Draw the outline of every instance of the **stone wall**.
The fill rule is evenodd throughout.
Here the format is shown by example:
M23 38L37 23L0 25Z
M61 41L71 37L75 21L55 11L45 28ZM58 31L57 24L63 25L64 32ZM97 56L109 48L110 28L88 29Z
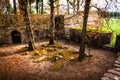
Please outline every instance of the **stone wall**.
M20 28L11 27L10 29L6 28L1 28L0 31L0 44L9 44L13 43L12 40L11 34L13 30L14 31L15 30L19 32L21 37L21 41L22 43L26 42L26 38L27 40L26 35L26 31L24 29Z
M23 20L22 16L18 15L14 16L16 15L2 15L4 16L0 16L0 44L7 43L7 44L11 44L13 43L11 35L11 32L15 30L19 32L21 36L21 43L26 43L27 41L27 35L25 27L25 24ZM55 25L56 30L55 35L58 39L60 35L61 36L60 38L62 37L63 39L63 35L65 37L69 37L71 36L70 29L75 26L82 26L83 20L81 14L77 14L73 15L59 15L62 17L56 16L56 27ZM28 18L30 18L31 25L33 28L35 41L38 41L45 38L48 38L48 34L50 25L50 16L48 15L32 15ZM93 19L90 15L89 21L88 19L88 24L92 25L96 23L94 23L97 18L95 18ZM91 22L92 19L92 23ZM96 27L95 25L94 27ZM62 36L61 35L62 33Z
M86 34L85 42L88 46L97 47L103 47L105 44L109 44L110 43L111 35L113 33L104 33L100 32L102 33L98 32L92 31L87 31L87 36ZM72 41L80 43L82 38L82 31L80 30L74 29L70 29L70 38Z
M10 34L14 31L18 31L16 32L20 33L21 41L20 39L21 43L26 43L27 41L27 34L25 24L22 17L20 15L14 16L16 15L3 15L1 16L0 17L0 44L11 44L13 43L12 39L12 35ZM30 18L31 25L33 29L34 33L36 30L38 35L40 36L37 36L35 32L34 36L35 34L35 41L39 41L37 40L36 39L36 35L38 39L45 37L47 35L44 35L46 29L48 29L50 21L49 16L44 15L46 16L31 15Z
M120 33L118 36L117 34L116 45L115 44L116 51L120 51Z
M26 43L27 41L27 34L25 24L22 17L19 15L16 16L12 15L4 15L0 17L0 23L1 21L0 26L0 44L12 44L13 42L12 35L10 34L14 31L18 32L19 34L20 32L21 42L22 43ZM34 32L34 37L35 41L41 41L39 40L43 39L50 37L48 36L50 24L50 19L49 15L31 15L30 17L30 21L32 28ZM55 35L58 37L59 34L61 37L64 36L64 16L58 16L55 18L58 23L57 22L55 26L56 30ZM61 35L62 33L62 36Z

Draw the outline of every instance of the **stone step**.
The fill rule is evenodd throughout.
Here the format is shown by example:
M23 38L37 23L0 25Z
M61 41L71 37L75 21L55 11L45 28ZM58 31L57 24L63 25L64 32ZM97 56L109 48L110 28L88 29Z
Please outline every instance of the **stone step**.
M116 58L119 59L120 59L120 57Z
M120 64L116 63L114 63L115 68L118 67L119 69L120 65Z
M120 61L116 60L115 63L116 64L120 65Z
M115 49L115 47L109 46L111 45L107 44L103 46L103 48L111 51L111 50L114 51Z
M120 77L111 73L105 73L104 76L105 77L115 80L117 77Z
M118 64L114 64L115 67L120 68L120 65Z
M113 70L119 71L120 73L120 68L114 68Z
M114 80L107 77L102 77L101 80Z
M108 73L111 73L115 75L120 76L120 72L115 70L108 70Z
M116 61L119 61L120 63L120 57L118 57Z

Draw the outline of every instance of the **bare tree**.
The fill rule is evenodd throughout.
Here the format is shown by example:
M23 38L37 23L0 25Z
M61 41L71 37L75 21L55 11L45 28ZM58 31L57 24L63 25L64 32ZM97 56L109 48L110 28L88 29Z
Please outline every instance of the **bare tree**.
M31 15L32 9L32 4L36 1L34 0L28 0L27 3L28 1L27 5L29 2L29 5L30 9L29 10Z
M36 0L36 12L38 15L39 9L38 11L39 5L38 7L39 3L39 0Z
M38 14L39 13L43 14L43 8L44 4L43 0L36 0L36 13ZM41 13L40 11L40 7L41 7ZM41 6L40 6L40 5L41 5Z
M43 8L44 4L43 0L41 0L42 5L41 6L41 14L43 14Z
M55 24L54 11L54 0L49 0L50 2L50 10L51 8L50 15L50 24L51 22L50 27L50 35L49 38L50 36L49 43L50 44L54 44L54 34Z
M69 0L67 0L67 8L68 16L70 14L69 7Z
M77 0L77 14L79 11L79 6L80 0Z
M80 61L84 59L85 57L85 44L86 30L87 24L89 11L90 5L91 0L86 0L85 4L84 15L83 23L82 34L82 39L80 44L80 48L78 60Z
M56 14L59 15L59 0L55 0L56 8Z
M73 0L73 14L75 14L76 10L75 8L76 4L75 5L76 1L77 0Z
M17 14L16 2L16 0L13 0L14 8L14 14Z
M32 28L30 24L30 19L29 18L27 4L28 4L27 0L18 0L19 2L19 7L21 12L20 12L24 19L25 25L26 25L26 29L28 36L28 50L34 50L35 49L34 40L33 32Z

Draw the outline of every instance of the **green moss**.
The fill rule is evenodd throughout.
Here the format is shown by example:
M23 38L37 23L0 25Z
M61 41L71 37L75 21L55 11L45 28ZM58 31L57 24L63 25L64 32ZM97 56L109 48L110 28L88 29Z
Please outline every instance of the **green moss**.
M59 71L62 67L63 66L62 62L56 61L58 62L53 63L53 64L49 69L49 71L56 72L54 71Z
M47 51L43 49L41 50L36 50L38 49L35 50L30 52L29 54L33 56L31 57L35 59L36 58L38 58L48 53L47 52Z
M43 49L48 52L53 52L58 50L55 48L48 47L48 48Z
M62 67L64 62L66 61L70 61L71 59L71 57L77 58L78 54L74 54L75 51L73 50L69 50L65 48L61 45L57 44L53 45L49 45L42 49L45 50L46 50L48 54L46 54L47 57L43 60L42 61L50 61L54 64L50 67L50 69L48 70L53 71L59 71ZM42 62L40 61L38 61L36 62ZM56 47L57 45L57 49ZM52 53L49 53L50 52Z
M37 50L35 51L34 52L35 54L33 56L34 58L38 58L44 55L47 57L41 60L37 60L33 59L35 60L32 62L38 63L44 61L50 61L53 65L48 69L51 71L58 71L62 69L60 68L62 68L64 63L68 61L73 61L75 58L77 60L78 55L77 53L76 55L74 50L70 50L64 47L60 44L56 44L52 45L48 45L42 46L41 50L39 50L39 54ZM37 51L37 54L36 52Z
M87 29L87 31L97 32L104 33L110 33L111 31L111 30L105 27L99 28L94 28L90 26L88 26ZM71 29L82 30L82 26L76 26Z
M63 48L61 44L54 44L52 45L48 45L48 47L50 47L62 49Z
M48 57L50 58L46 58L53 63L53 64L49 70L52 71L59 71L62 67L64 63L64 62L77 60L78 54L74 54L74 51L70 50L64 50L62 51L54 54L54 55ZM63 58L59 58L59 56L63 56ZM56 58L56 57L58 57L57 61ZM70 58L73 57L73 59Z
M43 48L55 48L62 49L64 47L60 44L56 43L57 44L48 45L50 44L45 45L47 44L42 45Z
M24 47L16 51L16 53L19 53L27 51L29 49L26 47Z

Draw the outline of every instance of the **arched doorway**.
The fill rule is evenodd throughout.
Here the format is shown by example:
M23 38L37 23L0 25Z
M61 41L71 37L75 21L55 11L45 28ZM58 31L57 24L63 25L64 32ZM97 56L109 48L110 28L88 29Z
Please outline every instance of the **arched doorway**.
M20 32L19 32L15 30L11 32L12 42L15 43L21 43L21 36Z

